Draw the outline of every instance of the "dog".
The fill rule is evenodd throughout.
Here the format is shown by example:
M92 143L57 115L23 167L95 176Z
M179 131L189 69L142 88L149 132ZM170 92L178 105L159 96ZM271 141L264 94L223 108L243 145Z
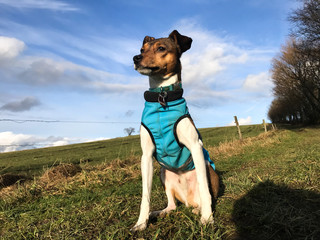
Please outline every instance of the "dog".
M203 145L199 134L188 111L185 100L182 96L183 92L181 81L181 65L180 58L183 53L191 48L192 38L181 35L176 29L166 38L157 38L145 36L140 54L133 57L134 67L140 74L148 76L150 89L144 93L145 103L140 132L140 136L142 152L141 163L142 183L143 187L140 214L137 222L131 230L136 231L143 230L147 227L148 219L158 216L162 217L176 209L176 199L188 206L194 207L193 213L201 213L201 224L213 223L212 200L217 197L219 189L219 178L215 171L215 167ZM153 156L161 166L160 177L167 196L168 204L165 209L150 213L150 200L153 175Z

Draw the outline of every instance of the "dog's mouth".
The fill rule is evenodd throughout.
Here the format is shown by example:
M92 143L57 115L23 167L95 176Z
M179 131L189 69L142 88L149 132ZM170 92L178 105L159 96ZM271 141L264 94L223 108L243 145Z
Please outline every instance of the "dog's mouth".
M161 69L159 68L161 67L146 67L149 69L153 72L155 72Z
M135 64L135 69L140 73L144 75L150 75L159 71L160 69L160 67L146 67L139 65L141 66L136 66Z

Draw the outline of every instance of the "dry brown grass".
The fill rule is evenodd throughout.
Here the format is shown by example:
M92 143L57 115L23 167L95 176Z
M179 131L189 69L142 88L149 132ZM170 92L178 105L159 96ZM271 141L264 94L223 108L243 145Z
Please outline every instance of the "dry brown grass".
M0 197L2 198L11 196L12 197L18 197L22 194L24 194L32 189L39 192L50 192L51 195L60 194L67 190L70 186L75 185L79 187L88 187L89 185L109 183L110 184L122 184L131 180L139 177L140 173L140 158L136 157L132 157L124 160L116 159L110 162L94 166L87 164L81 166L73 164L61 164L46 170L43 175L30 181L18 185L13 183L11 186L7 185L0 190Z
M52 181L52 185L41 185L40 176L26 183L5 188L0 193L0 239L162 239L308 239L319 239L319 216L317 211L319 207L319 190L320 128L305 131L294 131L280 130L274 133L261 134L257 137L247 138L243 141L235 140L230 143L225 142L216 147L209 148L211 156L215 156L223 188L223 192L215 204L215 223L211 226L199 226L199 217L192 214L191 209L181 206L171 215L150 223L146 231L132 234L129 230L138 218L141 195L140 156L129 156L111 160L104 157L104 164L94 165L88 161L82 161L82 171L73 176L64 176L58 180ZM153 210L157 210L166 205L166 198L158 176L154 182L151 205ZM1 193L7 190L11 197L2 198ZM155 163L155 175L159 174L159 165ZM292 238L298 234L304 238Z
M31 179L22 178L15 176L9 176L14 180L19 179L12 184L8 185L4 187L0 190L0 197L2 198L9 197L18 198L30 192L38 192L38 193L59 188L58 186L71 180L71 178L82 171L81 167L79 165L71 164L61 164L51 168L45 171L43 175L38 178L34 178L31 182ZM21 180L27 180L29 181L20 181Z
M221 142L218 146L212 147L208 147L208 150L215 159L216 161L220 158L227 158L236 155L243 154L245 148L257 144L264 147L275 143L280 143L280 138L283 134L280 133L282 132L268 131L270 132L262 133L255 137L246 138L242 140L236 139L226 142Z
M89 184L104 184L102 183L115 184L124 183L137 178L140 176L140 156L133 156L124 160L116 159L110 162L94 166L87 163L80 166L73 164L61 164L45 171L42 176L26 183L22 186L25 188L37 188L38 191L49 191L53 194L59 194L69 184L76 184L85 187ZM263 133L255 137L247 138L241 141L236 139L232 141L219 143L219 146L213 147L209 147L208 150L213 157L214 155L214 161L218 161L232 156L244 153L246 147L248 147L257 144L264 146L279 142L282 134L278 132L276 133L271 131L266 133ZM17 186L14 185L9 187L6 186L0 190L0 197L11 195L12 192L17 191ZM155 164L155 170L158 170L157 164Z
M40 181L43 182L47 183L56 181L62 179L69 178L67 177L72 177L83 170L81 168L79 165L71 164L61 164L57 166L49 169L41 176Z

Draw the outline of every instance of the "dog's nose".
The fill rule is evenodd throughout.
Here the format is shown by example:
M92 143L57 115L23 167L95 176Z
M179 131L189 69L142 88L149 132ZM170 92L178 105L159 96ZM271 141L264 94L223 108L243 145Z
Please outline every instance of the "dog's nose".
M133 57L134 64L135 63L139 63L142 59L142 55L137 55Z

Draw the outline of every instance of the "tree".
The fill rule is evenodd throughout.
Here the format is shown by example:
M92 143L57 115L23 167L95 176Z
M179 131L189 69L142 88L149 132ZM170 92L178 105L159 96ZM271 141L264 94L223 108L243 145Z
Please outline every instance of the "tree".
M124 131L128 136L131 136L133 132L134 133L135 132L135 128L129 127L130 128L125 128Z
M309 53L311 48L303 42L298 42L294 39L290 39L282 48L280 55L273 59L271 68L272 78L275 86L273 90L276 99L271 105L269 111L272 111L268 115L272 121L271 115L275 119L287 122L292 122L317 123L320 119L320 97L319 74L319 61L315 61ZM282 113L278 110L282 108ZM278 113L278 117L273 116ZM285 113L286 117L283 116Z
M293 11L289 18L293 25L292 32L292 36L282 48L280 54L273 59L271 68L272 78L275 85L273 90L275 98L270 107L268 115L271 120L277 122L291 122L316 123L320 122L320 31L320 0L303 0L303 7Z
M292 12L289 18L294 27L291 30L291 34L300 42L302 47L301 50L303 50L308 57L308 60L310 64L309 72L309 76L313 78L318 88L319 88L320 84L319 74L320 52L320 0L304 0L302 7Z
M299 38L303 38L304 40L314 44L319 44L320 40L320 0L303 0L303 7L296 10L292 12L293 13L289 16L289 20L293 23L292 35Z

